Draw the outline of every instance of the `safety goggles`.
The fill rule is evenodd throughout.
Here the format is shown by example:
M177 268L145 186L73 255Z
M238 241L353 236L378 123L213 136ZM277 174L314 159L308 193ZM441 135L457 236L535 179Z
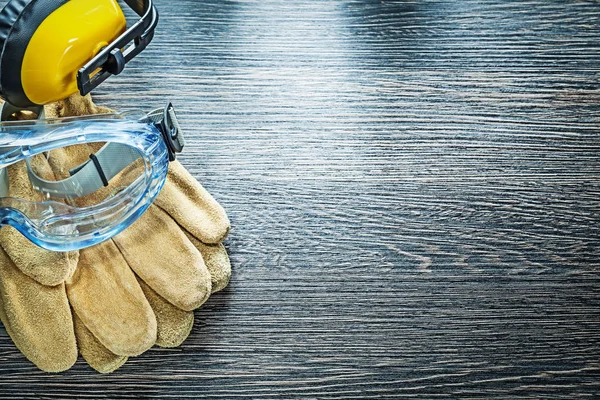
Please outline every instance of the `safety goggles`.
M0 122L0 225L8 225L15 228L30 240L41 247L56 251L76 250L97 244L119 233L136 220L152 203L165 183L168 164L183 147L183 137L172 105L168 104L164 109L156 110L140 118L115 114L41 120ZM57 180L38 175L34 165L35 157L44 157L44 163L55 151L64 150L77 144L80 150L83 144L93 144L101 149L90 155L88 160L71 168L69 178ZM26 163L28 176L32 186L45 200L36 202L28 199L11 196L10 168L24 168L22 161ZM3 117L12 114L11 106L4 102ZM110 187L112 178L119 179L118 187ZM85 205L81 205L81 199L87 199Z

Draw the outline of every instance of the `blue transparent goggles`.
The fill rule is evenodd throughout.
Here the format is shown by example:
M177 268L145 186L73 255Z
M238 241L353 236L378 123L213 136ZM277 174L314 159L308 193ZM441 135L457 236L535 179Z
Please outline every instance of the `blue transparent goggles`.
M165 182L169 163L185 144L172 106L168 104L164 109L156 110L137 119L130 115L109 114L80 117L0 122L0 225L12 226L34 243L43 248L56 251L67 251L85 248L109 239L129 226L152 204ZM103 143L102 147L86 161L70 169L70 177L60 180L48 180L38 176L31 165L32 157L47 157L54 150L70 146ZM25 162L29 179L33 188L42 195L43 201L36 201L12 196L8 168L21 161ZM136 169L126 186L110 187L111 179L120 176L135 165ZM89 197L102 190L108 194L84 206L79 206L77 199Z

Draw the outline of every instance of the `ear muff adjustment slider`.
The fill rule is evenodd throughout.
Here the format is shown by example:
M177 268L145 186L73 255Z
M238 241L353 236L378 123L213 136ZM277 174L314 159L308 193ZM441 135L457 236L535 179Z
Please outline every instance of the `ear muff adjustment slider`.
M119 75L124 69L126 63L122 51L119 49L114 49L110 52L106 66L106 70L111 74L115 75Z
M144 7L141 19L134 24L115 40L103 49L91 60L80 69L77 74L77 85L81 95L86 95L112 75L117 75L122 72L126 64L137 55L144 50L154 37L154 31L158 23L158 13L151 0L143 0ZM131 5L137 3L134 1L126 0L127 3Z

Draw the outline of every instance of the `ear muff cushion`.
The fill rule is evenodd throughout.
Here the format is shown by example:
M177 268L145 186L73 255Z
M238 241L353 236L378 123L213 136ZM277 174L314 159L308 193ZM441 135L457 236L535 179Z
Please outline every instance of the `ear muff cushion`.
M9 102L18 107L28 107L34 105L25 95L21 81L21 70L23 59L28 43L38 27L49 15L70 0L11 0L0 13L0 94Z
M6 40L13 25L25 7L32 0L12 0L6 4L4 8L0 12L0 49L3 49Z
M0 59L1 61L6 41L15 22L18 18L23 10L32 0L13 0L8 2L0 12ZM2 86L0 81L0 94L4 97ZM0 65L0 78L2 75L2 70Z

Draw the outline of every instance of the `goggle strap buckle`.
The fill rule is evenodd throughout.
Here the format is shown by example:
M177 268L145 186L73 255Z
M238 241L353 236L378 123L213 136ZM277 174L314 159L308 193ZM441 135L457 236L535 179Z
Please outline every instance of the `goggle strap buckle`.
M176 153L180 153L185 145L185 140L172 103L167 103L164 108L154 110L148 114L144 120L146 122L152 122L161 133L162 136L168 150L169 161L174 161L176 158Z

